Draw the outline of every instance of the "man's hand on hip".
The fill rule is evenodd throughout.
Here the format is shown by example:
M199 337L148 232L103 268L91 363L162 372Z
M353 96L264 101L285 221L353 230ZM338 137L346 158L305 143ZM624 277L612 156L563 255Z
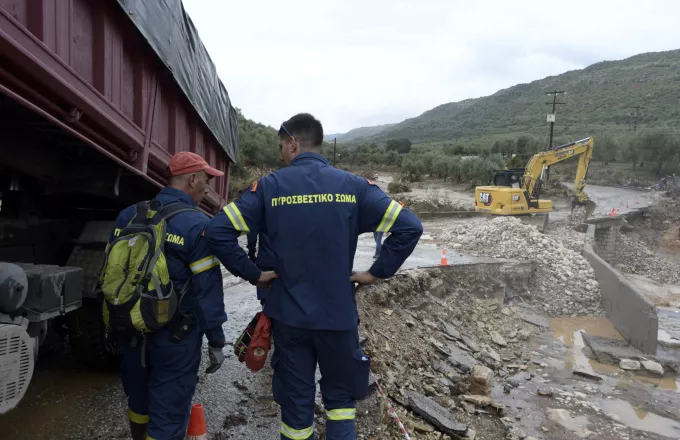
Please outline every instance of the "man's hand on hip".
M261 287L271 287L271 284L273 280L279 278L279 276L276 272L272 271L263 271L260 276L257 282L257 285Z
M375 283L379 279L372 275L367 271L363 272L356 272L352 274L350 278L350 282L355 282L361 285L370 285Z

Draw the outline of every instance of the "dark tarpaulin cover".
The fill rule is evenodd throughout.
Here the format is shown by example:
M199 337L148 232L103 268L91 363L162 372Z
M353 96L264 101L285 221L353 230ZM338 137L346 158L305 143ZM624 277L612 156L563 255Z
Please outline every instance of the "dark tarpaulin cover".
M120 5L168 68L188 99L216 138L233 163L238 159L238 125L236 112L231 105L227 91L219 78L215 67L207 51L199 38L198 33L180 0L117 0Z

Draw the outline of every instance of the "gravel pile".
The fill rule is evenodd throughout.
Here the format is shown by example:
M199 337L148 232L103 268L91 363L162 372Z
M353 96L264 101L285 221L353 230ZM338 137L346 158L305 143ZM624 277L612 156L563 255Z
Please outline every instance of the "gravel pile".
M619 237L618 247L617 251L619 256L625 256L625 258L619 258L620 262L617 267L624 272L645 276L658 282L670 284L680 283L680 264L660 256L646 246L643 242L630 238L622 234Z
M599 286L594 276L594 272L589 263L573 248L574 244L566 246L559 240L542 234L533 226L512 217L498 217L491 220L482 220L461 224L454 224L450 231L443 232L443 237L452 249L460 251L467 255L508 259L518 261L536 261L537 272L532 285L532 291L527 292L526 299L532 301L550 315L570 315L574 316L603 314L600 304Z

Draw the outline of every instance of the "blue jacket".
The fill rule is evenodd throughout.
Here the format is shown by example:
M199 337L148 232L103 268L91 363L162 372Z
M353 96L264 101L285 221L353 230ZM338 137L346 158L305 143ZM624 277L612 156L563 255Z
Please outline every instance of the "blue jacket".
M188 279L192 277L191 284L181 304L181 312L195 317L199 330L205 334L209 342L216 343L224 342L225 338L221 325L228 319L224 308L222 276L219 261L210 251L205 240L202 236L203 231L210 218L200 211L181 212L169 219L167 227L167 237L165 249L170 278L174 284L176 291L180 291ZM193 207L197 206L188 194L173 188L166 187L162 189L155 199L165 204L179 201ZM109 241L113 240L135 215L136 210L134 204L121 212L116 220L116 224Z
M276 260L274 268L281 278L274 281L264 311L268 316L292 327L323 330L348 330L356 328L357 322L355 290L350 278L359 234L372 231L392 232L385 242L381 254L370 269L370 273L380 279L393 276L415 247L422 233L422 225L417 217L365 179L330 166L327 160L319 154L306 152L296 157L289 166L258 180L234 202L229 204L212 219L205 230L205 236L211 249L230 272L253 283L259 279L260 271L247 257L236 241L241 233L264 231L269 238Z
M256 256L255 264L260 268L266 270L271 270L276 263L276 259L272 249L271 250L271 245L267 235L262 232L252 231L247 234L247 248L249 254L255 254ZM259 245L258 242L258 236L259 238ZM257 246L257 252L255 251Z

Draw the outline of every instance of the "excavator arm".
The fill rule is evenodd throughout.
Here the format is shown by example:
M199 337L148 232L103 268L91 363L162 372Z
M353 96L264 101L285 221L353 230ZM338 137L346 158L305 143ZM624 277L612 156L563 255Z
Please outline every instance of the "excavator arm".
M584 192L585 180L593 152L593 136L584 139L557 147L547 151L538 153L531 158L526 167L523 179L523 188L534 198L538 198L543 175L547 167L554 164L578 155L579 159L575 180L575 202L582 204L588 200L587 194Z

